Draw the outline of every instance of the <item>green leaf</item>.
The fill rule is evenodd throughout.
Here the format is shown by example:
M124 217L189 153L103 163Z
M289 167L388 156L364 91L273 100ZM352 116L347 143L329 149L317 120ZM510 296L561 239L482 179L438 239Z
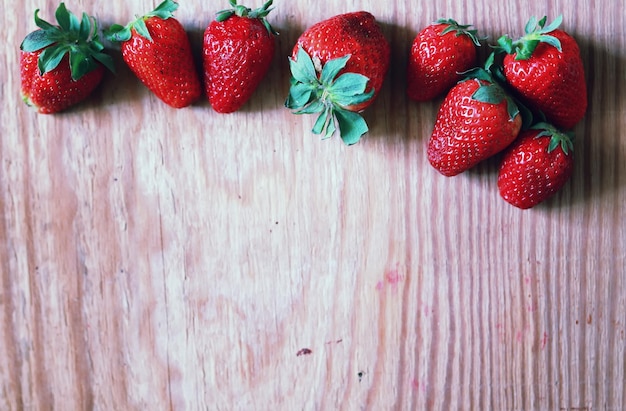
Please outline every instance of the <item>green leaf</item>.
M92 55L93 58L98 61L102 64L110 71L114 74L116 72L113 58L109 55L105 53L96 53Z
M562 50L561 43L559 39L553 36L548 35L544 35L540 37L540 42L546 43L554 47L560 52L562 52Z
M124 26L117 24L113 24L109 29L105 31L105 36L109 41L116 42L124 42L130 40L132 34L130 26Z
M43 30L36 30L36 31L29 33L24 39L20 47L20 49L26 52L34 52L42 49L55 43L58 40L52 35Z
M316 121L312 130L313 134L321 134L324 130L329 120L332 120L329 110L323 110L318 117Z
M94 61L79 50L70 50L70 61L71 75L73 80L76 81L86 74L94 69L95 65Z
M340 109L336 109L334 114L338 124L341 137L345 144L350 145L357 143L364 134L368 132L368 127L362 116L356 113Z
M295 61L290 58L290 65L291 73L294 79L302 83L314 83L318 82L318 78L316 72L315 67L310 56L300 47L297 54Z
M502 87L495 83L482 85L473 93L472 98L477 101L490 104L499 104L506 100L508 116L511 121L520 113L519 109L511 97L509 97Z
M39 9L36 9L35 12L34 17L36 26L44 30L57 30L59 29L46 21L38 17Z
M492 104L499 104L505 99L505 95L501 87L496 84L490 84L486 85L482 85L473 93L472 98L473 99L480 102Z
M70 49L66 46L59 45L47 48L41 53L38 62L38 66L41 74L44 74L53 70L56 69L65 55Z
M175 2L171 0L165 0L156 7L153 11L149 13L146 17L158 17L162 19L167 19L173 17L173 13L178 9L179 5Z
M147 39L152 42L153 40L146 25L144 18L137 20L133 26L133 27L139 35Z
M338 58L327 61L322 70L320 78L322 84L331 84L337 75L345 66L351 56L349 53L348 55Z
M62 1L55 12L55 17L58 23L62 30L66 31L70 31L71 28L70 15L64 3Z
M308 104L315 89L315 87L309 83L296 83L291 86L288 99L285 104L287 108L294 109L298 109L303 107Z
M363 75L355 73L345 73L335 80L335 81L330 87L328 91L333 97L340 99L343 97L349 97L364 93L369 79Z
M563 18L562 14L558 16L557 16L553 22L552 22L546 27L540 26L543 28L539 31L542 33L548 33L553 31L557 29L561 24L563 20ZM547 18L547 16L543 18L544 23L545 25L545 21Z
M312 101L310 101L312 102L301 109L295 112L295 114L310 114L319 113L327 109L327 106L318 99Z
M235 14L236 13L232 10L222 10L216 14L216 21L219 22L223 22Z
M86 39L91 37L92 35L92 21L88 14L83 12L82 17L82 19L79 25L79 34L80 38L82 38Z

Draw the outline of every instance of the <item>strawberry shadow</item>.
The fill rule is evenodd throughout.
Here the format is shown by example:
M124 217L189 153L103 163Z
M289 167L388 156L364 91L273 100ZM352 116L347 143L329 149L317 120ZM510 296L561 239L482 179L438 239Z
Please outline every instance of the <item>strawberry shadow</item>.
M570 196L572 205L585 204L605 198L615 198L614 194L622 191L626 185L626 178L620 169L626 160L621 144L621 136L619 132L623 127L623 112L618 109L626 104L626 76L623 69L626 65L626 55L610 48L608 44L592 38L587 34L572 33L579 44L587 81L588 105L585 117L574 129L575 138L574 143L575 165L572 180L564 189L563 196Z
M418 102L409 99L406 92L407 82L406 72L410 50L414 39L417 34L417 29L406 25L383 22L378 21L391 47L390 67L377 100L363 114L370 128L369 133L364 137L367 139L384 140L384 144L400 145L415 144L426 144L429 138L436 119L438 109L443 100L444 96L440 96L430 101Z

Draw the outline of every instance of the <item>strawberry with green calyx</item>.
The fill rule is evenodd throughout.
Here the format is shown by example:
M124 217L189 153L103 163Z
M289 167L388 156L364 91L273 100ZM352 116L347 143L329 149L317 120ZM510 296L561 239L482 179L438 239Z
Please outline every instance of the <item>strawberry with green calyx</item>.
M520 132L522 125L522 118L519 108L511 96L495 81L491 72L492 56L487 61L486 69L478 68L467 73L467 79L454 86L448 93L439 109L435 125L428 144L427 155L432 166L445 176L455 176L473 167L484 160L503 150L513 142Z
M477 49L481 44L476 30L470 29L471 25L462 25L452 19L440 19L421 30L414 39L410 50L407 71L407 95L414 101L429 101L446 92L462 79L463 73L475 67L477 62Z
M503 72L507 81L529 107L542 113L549 122L562 129L571 129L583 118L587 107L587 92L584 69L578 45L573 37L558 28L562 22L562 16L558 16L551 24L546 26L546 16L538 21L533 16L525 27L525 35L516 41L505 35L498 39L498 50L506 53L503 62Z
M320 22L307 29L299 38L290 57L290 66L292 75L290 92L285 103L286 107L293 110L297 114L307 114L320 113L312 131L328 139L338 130L343 142L349 145L354 144L368 131L367 123L358 113L372 104L381 88L390 63L390 47L372 13L362 11L339 15Z
M81 20L68 10L64 3L60 3L55 13L57 25L53 25L40 18L36 9L34 16L35 23L39 29L28 34L24 39L20 47L21 94L25 103L37 109L39 113L48 114L62 111L84 100L101 83L105 69L115 72L113 59L103 51L104 47L99 38L97 20L83 12Z
M573 172L573 134L562 132L552 125L547 123L538 123L520 134L519 138L506 150L500 167L498 179L498 186L501 197L511 204L522 209L528 209L544 201L561 189L570 178Z
M162 101L175 108L181 108L189 106L201 96L202 88L193 58L190 43L186 32L180 22L173 17L173 13L178 9L178 3L171 0L165 0L153 11L136 19L125 26L114 24L107 30L106 35L109 40L121 43L121 50L123 59L140 81Z
M229 0L232 8L218 12L215 20L208 25L204 33L203 47L204 87L211 106L217 113L231 113L240 109L251 97L266 75L271 65L275 49L275 37L277 33L268 22L267 17L271 10L272 0L268 0L262 7L254 10L238 4L236 0Z

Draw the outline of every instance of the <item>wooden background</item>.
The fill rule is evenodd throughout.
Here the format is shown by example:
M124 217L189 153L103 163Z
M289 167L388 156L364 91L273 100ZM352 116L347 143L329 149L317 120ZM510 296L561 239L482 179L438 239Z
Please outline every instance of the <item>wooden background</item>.
M0 11L4 40L1 53L0 224L0 410L622 410L626 408L626 212L626 22L623 2L525 1L361 1L311 2L277 0L270 20L281 33L271 73L250 102L237 114L219 115L205 101L178 111L162 104L135 79L113 49L118 68L88 102L62 115L40 116L22 104L19 93L18 48L24 36L35 28L31 14L39 7L43 18L51 21L58 2L25 0ZM418 30L437 18L450 17L474 25L493 42L500 34L520 35L530 15L554 17L563 12L565 28L579 40L588 78L589 107L586 119L576 127L576 166L572 180L555 198L532 210L520 211L501 200L496 190L497 158L453 179L440 176L429 164L424 151L440 101L418 104L406 100L404 68L410 43ZM357 146L345 147L338 139L323 141L310 133L314 118L292 115L283 105L289 82L287 55L303 29L332 15L362 9L373 12L393 47L391 70L377 102L364 113L372 131ZM156 1L66 1L68 9L97 15L103 25L126 21L155 7ZM187 29L199 58L203 29L227 1L182 1L177 16Z

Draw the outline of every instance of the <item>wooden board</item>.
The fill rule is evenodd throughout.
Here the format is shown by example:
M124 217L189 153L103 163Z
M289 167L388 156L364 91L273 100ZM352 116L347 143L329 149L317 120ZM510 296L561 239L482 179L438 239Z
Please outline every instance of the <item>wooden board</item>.
M347 410L621 410L626 408L626 212L626 21L622 2L428 1L302 2L277 0L270 19L281 33L271 73L252 99L239 113L219 115L205 101L178 111L156 100L132 75L114 49L117 69L87 103L58 116L37 115L20 102L17 47L34 27L32 16L36 8L50 21L58 2L27 0L2 9L0 23L6 38L1 55L0 221L0 410ZM589 110L575 130L576 168L572 179L556 197L533 210L520 211L498 198L496 159L456 178L444 178L429 166L424 150L440 101L419 104L408 101L404 94L406 54L416 31L438 18L449 17L474 25L493 42L500 34L520 35L528 17L564 14L564 27L579 40L588 79ZM288 56L297 37L307 27L333 14L366 8L376 16L393 48L392 67L377 102L364 113L372 131L356 146L346 147L337 139L322 141L310 133L313 118L293 115L283 107L289 84ZM76 1L66 2L70 11L94 13L105 26L125 22L157 5L147 1ZM198 57L204 28L227 1L182 2L177 17L186 26Z

